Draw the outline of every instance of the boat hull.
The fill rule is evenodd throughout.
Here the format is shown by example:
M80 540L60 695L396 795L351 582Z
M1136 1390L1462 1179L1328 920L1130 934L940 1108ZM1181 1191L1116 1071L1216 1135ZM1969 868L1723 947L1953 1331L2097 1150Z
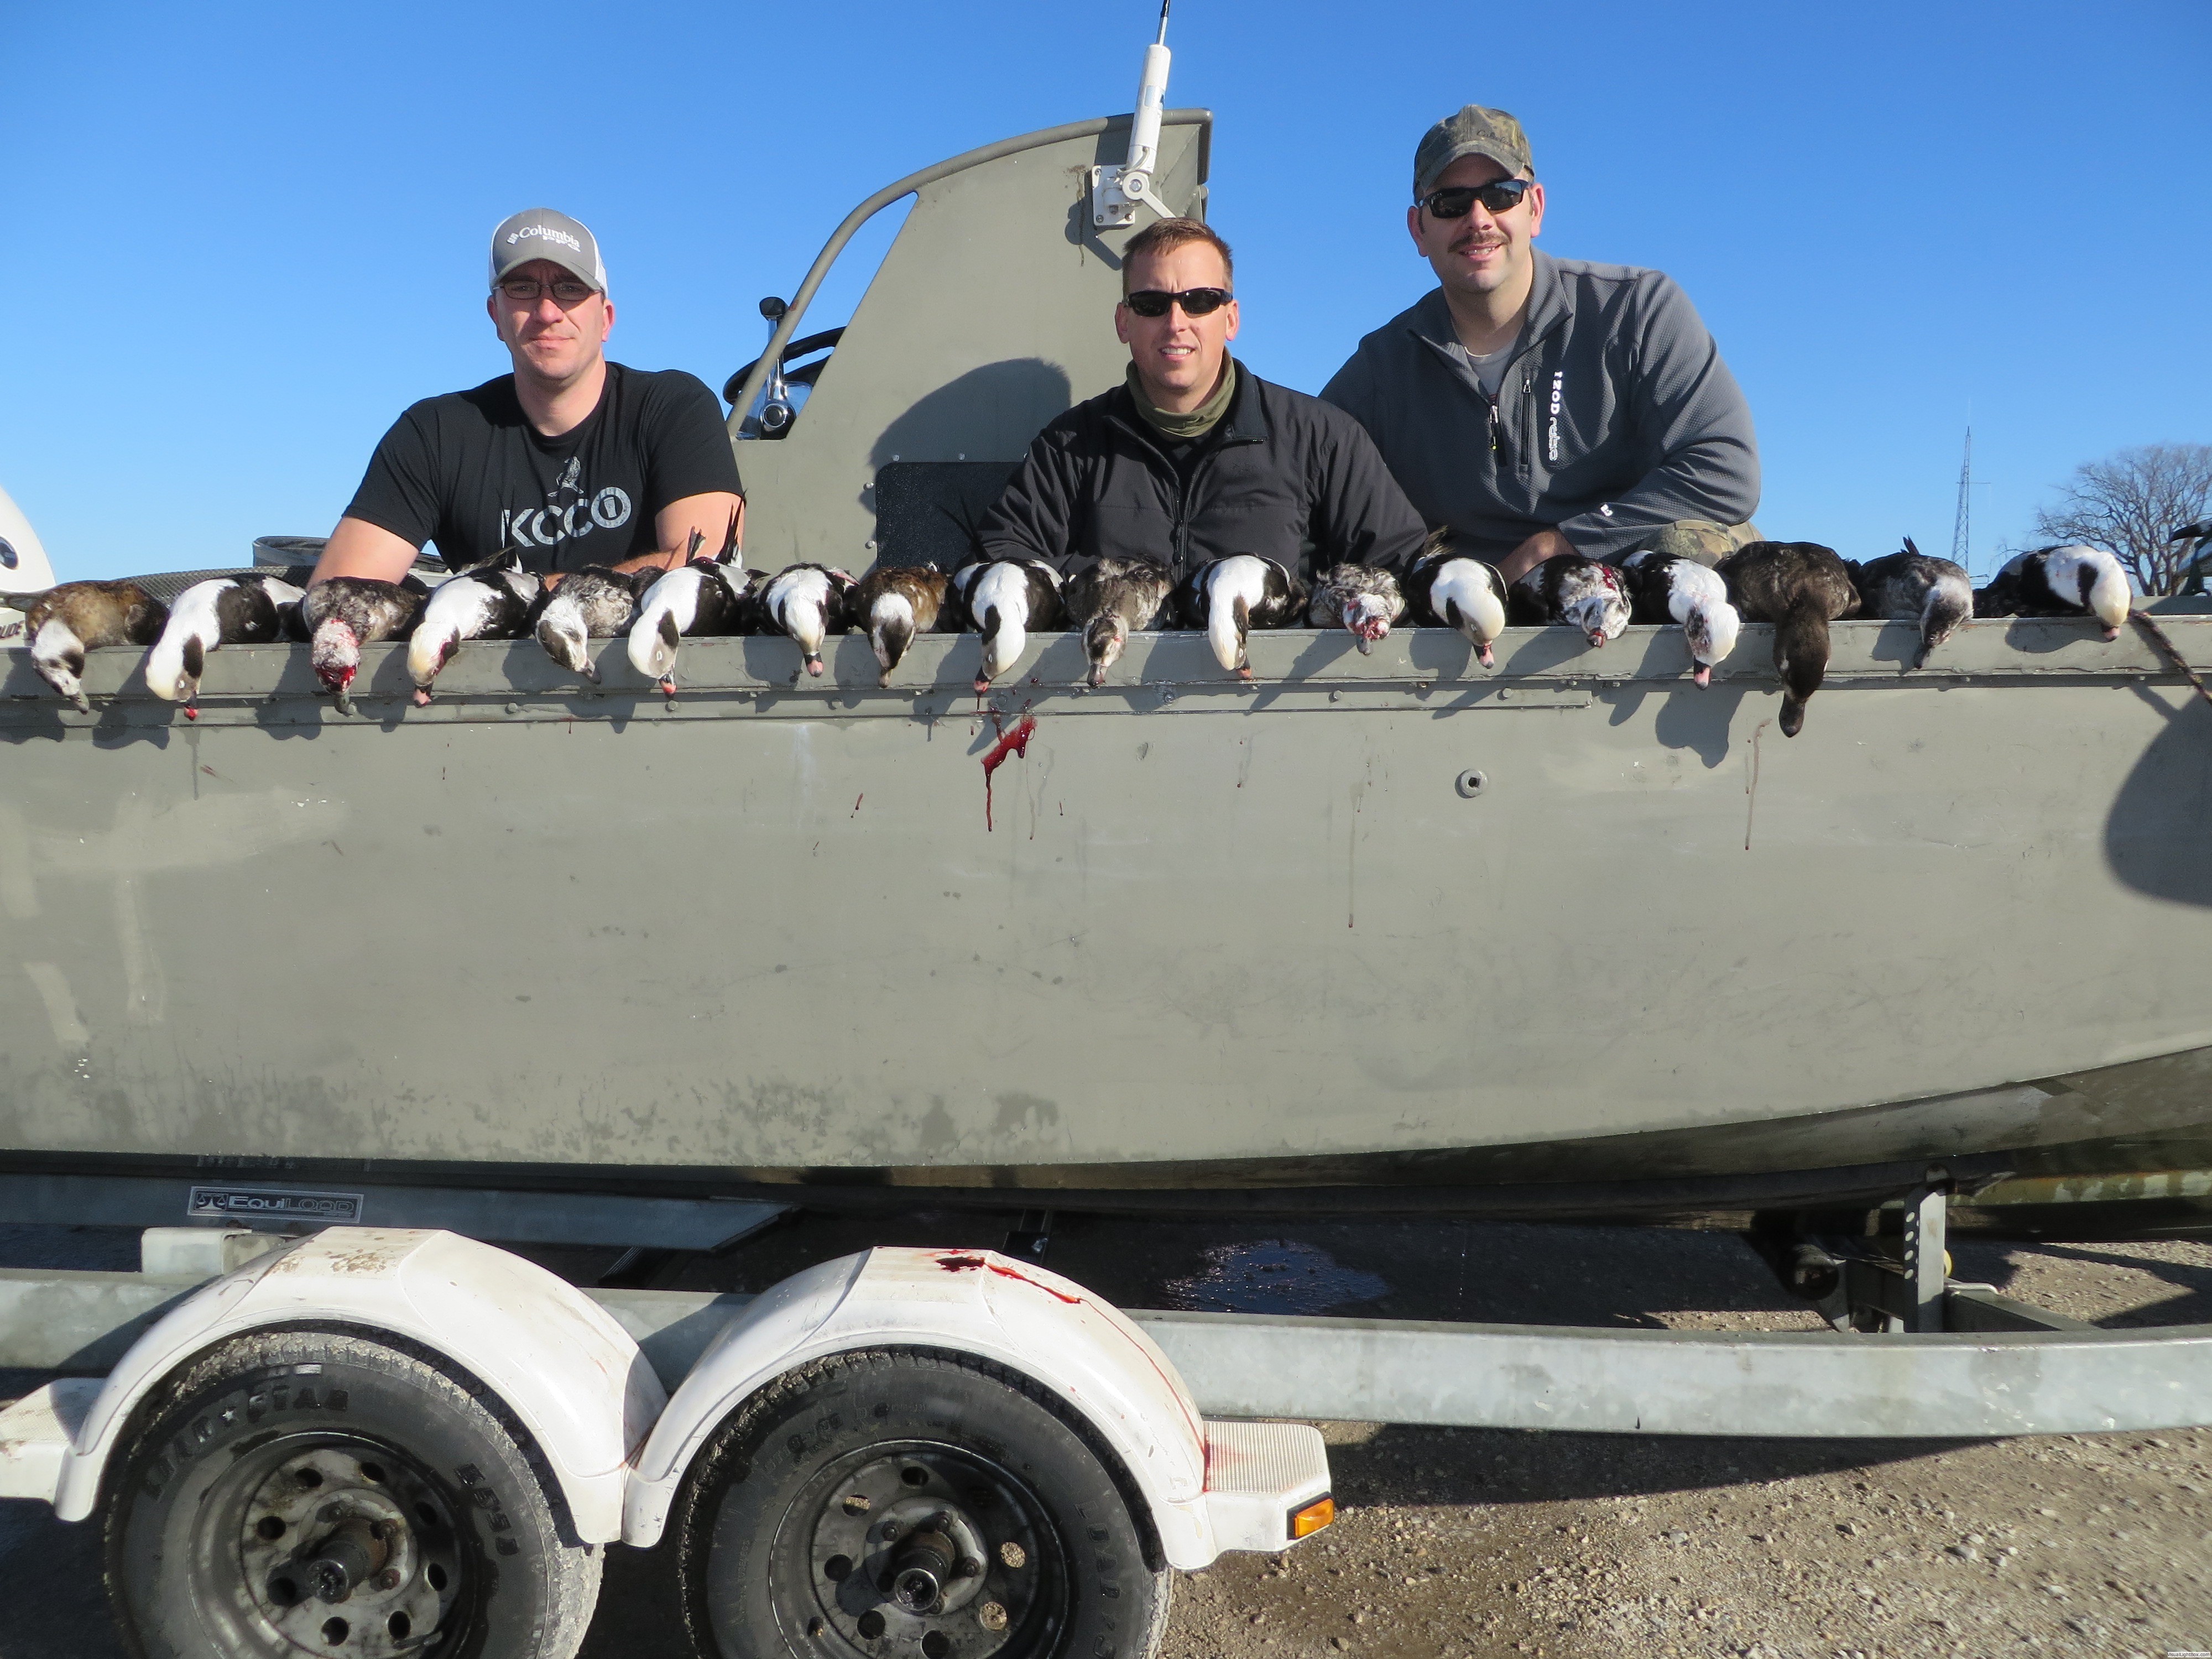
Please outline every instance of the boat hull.
M1103 690L1084 691L1079 642L1049 635L985 708L972 693L973 639L924 639L888 691L862 639L839 641L827 681L801 684L787 640L689 641L672 708L608 650L605 694L581 696L530 645L465 648L427 710L408 707L403 653L372 649L352 720L317 696L298 647L229 647L212 658L198 722L145 696L131 653L94 653L95 715L70 712L9 652L0 703L0 887L14 982L0 999L0 1153L18 1164L269 1161L297 1168L512 1171L519 1177L1117 1201L1236 1191L1450 1206L1530 1188L1711 1191L1949 1161L1961 1176L2139 1166L2144 1146L2193 1146L2212 1123L2212 882L2201 843L2212 773L2212 719L2131 635L2107 645L2084 624L1972 624L1924 674L1903 675L1906 629L1846 623L1802 736L1781 738L1765 629L1751 628L1710 690L1687 684L1679 630L1639 630L1595 653L1567 629L1514 630L1489 676L1455 635L1400 632L1365 658L1340 634L1255 636L1255 685L1225 681L1197 636L1139 637ZM2193 660L2212 654L2212 622L2168 624Z

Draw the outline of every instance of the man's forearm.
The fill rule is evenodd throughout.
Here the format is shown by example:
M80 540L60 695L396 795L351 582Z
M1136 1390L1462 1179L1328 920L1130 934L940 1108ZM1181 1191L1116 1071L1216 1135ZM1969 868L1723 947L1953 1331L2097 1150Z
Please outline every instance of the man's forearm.
M1510 553L1498 562L1497 568L1503 580L1509 586L1529 570L1548 559L1577 552L1575 546L1556 529L1546 529L1531 535Z
M343 516L325 544L312 576L310 585L337 577L362 578L396 582L407 574L417 555L417 549L404 538L365 520Z

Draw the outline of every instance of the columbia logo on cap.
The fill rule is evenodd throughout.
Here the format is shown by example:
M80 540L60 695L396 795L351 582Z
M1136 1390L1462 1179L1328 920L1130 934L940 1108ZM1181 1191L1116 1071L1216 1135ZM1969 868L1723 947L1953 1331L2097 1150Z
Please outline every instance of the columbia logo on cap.
M517 228L504 239L511 246L528 236L555 241L580 252L583 251L581 242L575 237L552 227L539 225L532 225Z

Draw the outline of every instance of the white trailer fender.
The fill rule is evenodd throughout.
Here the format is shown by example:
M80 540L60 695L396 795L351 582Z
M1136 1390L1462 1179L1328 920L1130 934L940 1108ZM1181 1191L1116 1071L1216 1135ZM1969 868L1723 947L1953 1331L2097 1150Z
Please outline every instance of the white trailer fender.
M759 1389L796 1367L835 1352L883 1347L930 1347L975 1354L1032 1378L1066 1401L1116 1455L1148 1507L1170 1565L1188 1571L1211 1563L1221 1547L1206 1496L1207 1427L1163 1353L1130 1320L1082 1287L1043 1270L988 1252L881 1248L808 1268L760 1296L712 1342L676 1393L641 1454L627 1497L623 1538L635 1546L657 1543L684 1476L710 1434Z
M144 1332L108 1378L63 1455L53 1504L61 1519L82 1520L95 1508L104 1469L134 1409L159 1382L215 1342L260 1328L340 1324L368 1334L389 1333L447 1357L495 1392L526 1428L549 1463L582 1542L605 1543L619 1537L629 1464L667 1399L630 1335L586 1296L543 1269L497 1249L443 1231L331 1228L278 1255L262 1257L195 1291Z

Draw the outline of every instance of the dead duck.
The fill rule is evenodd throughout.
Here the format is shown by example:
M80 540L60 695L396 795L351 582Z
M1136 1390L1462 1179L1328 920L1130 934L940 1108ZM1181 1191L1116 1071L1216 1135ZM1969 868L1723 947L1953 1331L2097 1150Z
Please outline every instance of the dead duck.
M2041 617L2094 615L2106 641L2116 639L2132 607L2131 590L2125 571L2112 553L2082 544L2051 547L2021 554L2008 562L1987 586L1974 593L1974 615L1984 617Z
M89 713L92 706L82 686L87 651L117 645L149 646L158 641L168 617L167 608L137 582L127 580L66 582L37 593L9 595L11 607L24 611L23 630L35 672L81 712Z
M183 703L187 718L197 718L196 706L207 653L226 644L266 643L291 635L296 628L304 588L271 572L258 571L239 576L213 578L185 588L171 607L167 623L147 658L144 674L150 691L164 700Z
M1067 622L1081 630L1089 662L1088 684L1093 687L1103 685L1107 670L1121 657L1131 632L1151 627L1176 586L1166 565L1151 558L1105 556L1067 581L1064 597Z
M819 677L824 671L822 647L827 635L845 633L848 623L848 600L856 583L843 569L811 563L793 564L774 576L761 592L759 619L765 630L786 635L799 643L806 674Z
M1631 594L1631 621L1647 625L1680 624L1693 662L1693 680L1700 688L1711 685L1712 669L1732 652L1740 632L1741 616L1729 602L1727 584L1716 570L1678 554L1644 550L1630 555L1621 567Z
M635 617L638 601L660 573L651 568L623 573L607 567L586 566L563 575L556 586L543 587L526 623L548 655L568 671L596 685L602 678L588 647L590 640L617 637L628 631Z
M520 636L543 586L538 575L521 569L519 553L512 550L450 578L434 592L409 640L408 664L416 688L413 699L419 707L429 704L433 684L464 641L476 639L514 639Z
M1568 625L1581 630L1590 647L1598 647L1620 636L1630 622L1631 599L1620 572L1611 565L1578 555L1564 553L1538 563L1511 583L1508 597L1518 619L1534 625Z
M1493 642L1506 627L1506 590L1499 572L1488 562L1454 550L1454 541L1448 531L1434 532L1412 567L1403 585L1407 604L1417 624L1449 627L1462 634L1474 648L1478 659L1486 667L1494 666Z
M1195 568L1175 592L1176 607L1183 627L1206 631L1212 651L1223 668L1244 679L1251 678L1247 647L1249 629L1294 626L1304 620L1310 597L1308 586L1277 561L1246 553L1211 560Z
M964 628L981 635L982 663L975 684L979 694L1014 666L1025 649L1029 630L1054 629L1063 619L1061 578L1051 566L1037 559L1016 557L983 561L965 566L952 574L951 590L958 602Z
M1932 652L1974 615L1974 595L1966 569L1952 561L1923 555L1908 536L1899 552L1850 567L1862 600L1861 615L1915 623L1920 629L1922 642L1911 666L1923 668Z
M879 687L888 687L892 673L906 654L915 635L936 630L945 614L950 588L949 577L933 565L877 568L856 585L848 606L856 624L865 629L879 665Z
M704 538L694 531L684 564L659 576L645 592L628 635L627 653L634 669L656 683L665 697L675 696L673 672L680 640L686 636L724 636L743 632L752 611L752 598L766 574L744 569L737 562L733 522L732 536L715 556L697 556Z
M1386 568L1340 562L1316 580L1309 606L1309 623L1317 628L1341 626L1352 634L1361 654L1370 653L1375 644L1388 637L1390 627L1404 615L1405 596L1395 575Z
M408 636L419 619L429 597L429 589L411 574L397 582L361 577L333 576L307 588L297 614L311 645L310 662L319 681L331 695L341 713L350 715L355 712L349 689L358 671L362 645Z
M1785 736L1795 737L1802 728L1808 702L1821 684L1829 654L1829 622L1859 614L1861 600L1844 562L1831 549L1815 543L1752 543L1720 561L1717 569L1727 582L1731 599L1746 619L1770 623L1774 626L1773 661L1784 687L1779 725Z

